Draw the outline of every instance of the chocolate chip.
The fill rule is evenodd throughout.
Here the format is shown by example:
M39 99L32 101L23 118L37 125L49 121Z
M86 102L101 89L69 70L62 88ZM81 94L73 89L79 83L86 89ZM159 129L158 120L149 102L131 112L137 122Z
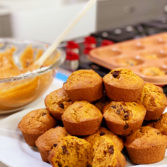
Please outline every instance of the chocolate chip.
M64 105L65 104L61 103L59 105L60 108L64 109Z
M120 72L121 71L114 71L112 74L114 78L117 78L119 76Z
M125 130L129 128L129 125L126 123L124 127L124 131Z
M157 135L160 135L162 133L158 132L157 131Z
M129 118L129 112L128 111L124 111L124 120L128 120Z
M105 134L105 132L101 131L100 134L100 136L104 136Z
M53 144L53 147L57 147L57 144Z
M42 116L44 116L48 114L44 112L43 114L42 112Z
M111 145L108 149L109 153L112 154L114 153L114 147L112 146Z
M116 109L116 106L114 105L112 105L111 108Z
M62 166L58 161L58 167L62 167Z
M121 114L121 110L119 108L118 110L117 108L116 113L120 115Z
M134 106L136 106L136 103L133 103Z
M104 155L108 154L107 153L105 149L104 151Z
M92 165L88 164L87 163L87 167L92 167Z
M143 132L142 126L139 130L140 133L144 133Z
M69 154L69 153L66 146L62 146L63 154Z

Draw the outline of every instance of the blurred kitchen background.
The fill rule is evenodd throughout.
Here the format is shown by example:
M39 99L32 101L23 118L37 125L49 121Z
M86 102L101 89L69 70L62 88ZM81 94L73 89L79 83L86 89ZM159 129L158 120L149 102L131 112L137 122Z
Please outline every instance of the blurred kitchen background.
M90 50L96 47L115 43L147 36L158 33L167 31L167 0L98 0L96 4L91 8L72 31L69 36L66 37L63 47L66 51L67 55L66 62L62 67L72 71L81 68L92 68L100 74L105 75L109 70L89 61L85 55L89 54ZM88 0L0 0L0 37L12 37L21 39L38 40L48 42L50 43L55 40L57 36L61 33L64 28L82 8L86 4Z
M0 37L13 37L25 39L31 39L44 41L48 42L52 42L58 35L62 30L70 21L81 8L86 4L87 0L0 0ZM67 38L68 39L74 38L87 35L93 32L101 30L105 30L118 27L131 25L137 23L158 19L164 19L167 15L167 0L98 0L97 4L91 9L75 28Z
M39 40L48 42L52 42L69 22L70 22L77 12L81 11L80 10L87 1L88 0L0 0L0 36L2 37L7 36L5 37L10 37L10 36L18 38ZM95 30L96 18L96 4L86 15L82 20L71 33L67 38L72 38L85 35Z

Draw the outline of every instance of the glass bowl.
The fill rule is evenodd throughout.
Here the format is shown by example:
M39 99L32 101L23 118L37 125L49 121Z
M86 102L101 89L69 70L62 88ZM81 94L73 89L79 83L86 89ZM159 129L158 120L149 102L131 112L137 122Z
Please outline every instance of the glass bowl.
M46 61L42 67L33 66L33 62L38 59L47 48L49 44L37 41L22 40L7 38L0 38L0 114L11 113L9 112L14 112L23 108L28 104L35 100L39 97L45 92L52 82L55 74L56 68L63 62L65 58L65 54L60 48Z

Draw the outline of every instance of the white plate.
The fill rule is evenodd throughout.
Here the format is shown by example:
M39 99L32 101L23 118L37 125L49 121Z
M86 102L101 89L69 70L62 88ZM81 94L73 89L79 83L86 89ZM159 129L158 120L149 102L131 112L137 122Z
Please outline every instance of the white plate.
M17 126L19 122L25 114L29 112L29 111L40 107L40 108L44 106L42 102L32 107L29 109L25 109L24 111L16 113L0 121L0 161L1 161L8 166L13 167L51 167L51 165L42 161L39 152L36 150L28 146L25 142L20 132L17 127ZM132 165L128 160L127 165L129 167L167 167L167 153L166 151L166 156L164 160L158 163L149 165ZM54 90L55 89L61 86L62 83L57 84L59 85L54 86Z

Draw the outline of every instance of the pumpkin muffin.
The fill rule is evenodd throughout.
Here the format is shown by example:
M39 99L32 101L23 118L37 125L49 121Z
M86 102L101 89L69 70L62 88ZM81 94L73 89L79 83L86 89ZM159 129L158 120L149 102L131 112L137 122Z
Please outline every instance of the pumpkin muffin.
M125 167L126 165L126 161L124 157L120 151L120 150L117 149L111 139L106 136L102 136L99 141L95 142L94 146L95 148L93 154L93 158L92 167L119 167Z
M144 86L141 97L141 103L143 104L147 111L146 115L145 120L154 120L159 119L165 108L167 103L167 100L165 94L164 94L162 89L160 87L156 86L155 85L150 83L146 83Z
M76 101L85 100L91 102L95 101L99 99L103 96L103 83L102 79L97 73L92 70L79 70L74 72L73 72L69 77L63 87L72 101Z
M58 120L61 120L61 117L64 111L68 106L72 104L72 103L67 94L64 90L65 89L61 88L52 92L48 95L46 96L45 100L45 104L47 109L51 114L52 115Z
M49 153L53 147L57 146L57 145L61 140L64 137L68 135L68 134L65 129L66 128L60 127L55 127L57 128L52 128L47 131L39 137L38 138L35 143L36 143L36 145L41 155L43 161L47 162L48 160Z
M62 116L62 120L65 127L68 132L72 135L81 136L90 135L96 132L99 128L101 124L102 119L102 115L99 109L97 108L93 105L86 101L76 101L66 109Z
M124 146L123 147L123 143L122 139L121 139L110 131L105 128L101 127L96 133L87 137L86 140L90 143L92 147L92 151L94 150L93 146L94 144L95 143L99 141L100 141L101 137L104 136L102 137L107 136L110 140L111 138L111 140L114 144L114 146L118 148L118 150L122 151L120 150L122 150Z
M35 141L36 141L38 137L51 128L53 128L56 124L56 120L55 120L50 116L49 112L45 109L38 109L30 112L23 117L18 126L22 133L27 144L29 144L31 146L35 146Z
M146 110L142 104L139 104L135 102L119 102L111 101L104 109L104 118L106 122L109 129L113 132L118 135L124 135L124 136L128 135L134 131L135 130L141 127L146 113Z
M167 136L160 134L162 133L158 130L149 126L144 126L134 132L129 136L127 138L125 144L125 146L128 152L130 158L133 163L138 164L148 164L155 163L160 161L164 158L165 154L167 140Z
M167 113L165 113L161 115L160 119L150 124L151 126L161 131L162 134L167 135Z
M138 99L141 94L144 84L144 83L143 79L142 79L131 71L132 70L119 68L111 71L111 72L104 76L103 80L104 82L106 93L108 97L115 101L127 101L125 102L135 101Z
M91 166L92 158L91 154L90 153L90 145L86 140L82 139L72 136L68 136L63 138L62 139L58 145L52 149L49 156L49 160L52 166L55 167L87 167Z

